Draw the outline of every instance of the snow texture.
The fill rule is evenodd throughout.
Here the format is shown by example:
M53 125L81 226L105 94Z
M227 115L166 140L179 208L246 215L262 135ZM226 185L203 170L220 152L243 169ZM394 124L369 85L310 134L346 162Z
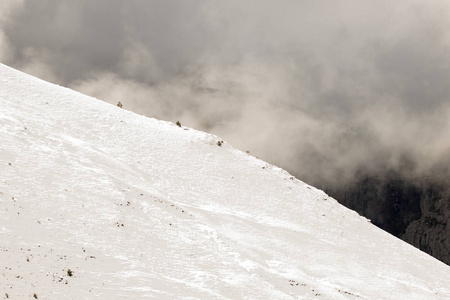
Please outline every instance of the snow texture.
M40 80L0 64L0 299L318 299L450 299L450 267L372 225L370 221L347 209L322 192L294 178L285 171L233 148L216 136L142 116L64 88Z

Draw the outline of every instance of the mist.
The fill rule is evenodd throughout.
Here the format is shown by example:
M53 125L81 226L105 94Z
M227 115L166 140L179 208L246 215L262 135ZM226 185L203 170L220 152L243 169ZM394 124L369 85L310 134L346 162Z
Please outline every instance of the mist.
M12 67L114 104L120 101L124 108L144 115L170 121L216 134L235 147L282 167L309 183L321 186L341 184L351 181L363 170L367 173L392 169L414 178L436 174L443 177L449 175L445 166L450 157L449 86L450 70L450 5L445 1L294 1L160 1L78 0L8 1L0 4L0 61Z

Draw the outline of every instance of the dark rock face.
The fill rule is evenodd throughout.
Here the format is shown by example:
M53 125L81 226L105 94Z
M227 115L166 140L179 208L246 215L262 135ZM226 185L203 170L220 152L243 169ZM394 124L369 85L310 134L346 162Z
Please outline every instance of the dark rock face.
M450 265L450 186L441 184L436 180L429 177L419 180L405 177L394 171L389 171L379 175L360 175L353 182L333 188L321 187L331 196L347 207L370 219L377 226L398 237L440 260Z
M448 195L441 195L442 197L431 198L425 197L422 203L422 217L418 220L413 221L407 228L405 233L402 235L402 239L446 263L450 265L450 203Z

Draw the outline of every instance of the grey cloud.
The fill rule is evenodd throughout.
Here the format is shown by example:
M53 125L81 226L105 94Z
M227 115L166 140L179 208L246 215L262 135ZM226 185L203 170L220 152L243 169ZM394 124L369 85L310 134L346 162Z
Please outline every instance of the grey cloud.
M10 19L11 15L15 14L15 11L21 9L23 1L17 0L18 1L12 0L5 0L0 3L0 57L0 61L5 61L11 58L13 52L11 48L9 38L7 34L5 33L4 28Z
M142 114L172 121L180 120L183 124L218 134L236 146L288 169L303 179L313 183L329 182L338 183L349 180L363 168L371 170L386 168L402 169L405 161L413 161L408 171L418 175L431 172L439 162L447 161L450 144L445 140L450 128L448 119L450 90L446 81L450 78L449 41L448 31L450 7L445 1L352 1L200 1L46 1L24 1L23 9L5 17L4 35L10 43L6 63L112 103L122 102L124 107Z
M29 58L30 49L42 56L41 60L50 66L63 83L69 83L97 71L122 72L117 64L129 53L128 49L138 44L151 52L158 67L169 74L177 72L193 55L198 53L202 44L202 26L198 26L197 7L196 1L185 1L179 5L174 1L86 1L67 1L46 0L42 1L25 1L25 7L11 19L6 31L14 47L16 59L13 63L26 63ZM138 75L134 80L141 80Z

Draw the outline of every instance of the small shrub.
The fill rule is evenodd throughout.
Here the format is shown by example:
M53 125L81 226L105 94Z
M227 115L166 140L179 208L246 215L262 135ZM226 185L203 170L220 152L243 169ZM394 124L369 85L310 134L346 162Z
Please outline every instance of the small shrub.
M122 103L119 101L117 104L118 107L121 108L123 107Z
M67 275L70 277L74 276L73 275L73 271L70 269L67 270Z
M36 293L34 293L33 296L35 299L38 299L38 297Z
M176 123L177 126L181 127L181 124L178 120Z
M221 147L223 143L223 141L218 141L217 144L220 148Z

